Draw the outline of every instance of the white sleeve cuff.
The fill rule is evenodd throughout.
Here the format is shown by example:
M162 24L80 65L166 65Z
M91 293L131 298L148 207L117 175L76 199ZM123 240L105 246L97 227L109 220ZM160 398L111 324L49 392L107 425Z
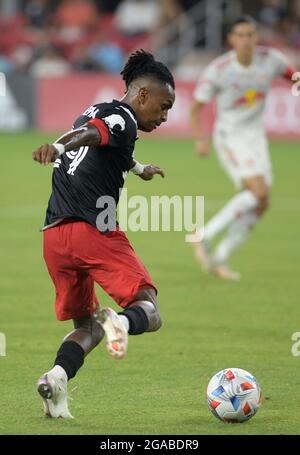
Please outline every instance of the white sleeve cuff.
M54 143L53 145L56 149L60 157L65 151L65 146L62 144L58 143Z
M143 173L145 168L145 165L142 164L136 161L136 163L134 167L129 170L135 174L135 175L139 175Z

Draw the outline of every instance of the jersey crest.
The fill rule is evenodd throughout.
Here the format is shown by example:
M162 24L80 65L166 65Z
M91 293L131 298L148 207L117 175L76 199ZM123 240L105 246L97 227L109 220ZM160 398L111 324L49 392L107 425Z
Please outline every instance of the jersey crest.
M111 133L113 134L114 131L112 130L116 129L121 131L125 130L125 122L124 118L120 115L116 114L111 114L103 119L104 121L107 125Z

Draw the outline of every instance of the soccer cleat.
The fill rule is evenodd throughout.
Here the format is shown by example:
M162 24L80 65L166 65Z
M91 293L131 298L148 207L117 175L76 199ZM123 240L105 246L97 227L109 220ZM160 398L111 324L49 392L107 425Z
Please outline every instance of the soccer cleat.
M237 272L233 271L226 265L217 265L211 268L212 273L219 278L224 279L222 280L240 281L241 277L241 275Z
M58 379L51 376L51 373L47 373L40 378L37 383L37 391L42 399L43 400L44 410L45 415L52 418L73 418L69 411L68 406L67 397L67 381L62 379Z
M98 319L102 326L105 332L107 338L106 345L108 352L114 357L118 359L122 359L125 355L127 351L128 341L128 333L119 317L116 312L109 308L105 308L98 311Z

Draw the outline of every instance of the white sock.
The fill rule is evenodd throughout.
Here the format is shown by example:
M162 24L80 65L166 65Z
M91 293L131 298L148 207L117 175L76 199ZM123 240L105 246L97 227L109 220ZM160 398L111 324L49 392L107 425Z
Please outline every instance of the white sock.
M124 326L128 333L129 329L129 322L128 318L124 315L118 315L122 322Z
M213 217L207 224L204 229L204 241L210 242L216 235L222 231L228 226L237 218L242 215L257 207L258 202L256 198L253 193L249 190L244 190L235 196Z
M59 365L55 365L47 374L52 374L50 375L56 379L60 379L66 381L68 381L68 379L66 371Z
M231 225L226 236L217 246L214 252L213 257L213 262L216 264L223 264L227 262L229 258L234 252L239 247L246 241L248 237L252 227L258 222L259 218L254 211L250 211L234 221Z

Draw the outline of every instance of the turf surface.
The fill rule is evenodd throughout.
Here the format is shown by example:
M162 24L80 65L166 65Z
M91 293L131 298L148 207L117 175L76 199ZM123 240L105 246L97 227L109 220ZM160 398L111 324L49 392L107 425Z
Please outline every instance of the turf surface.
M109 357L103 345L99 347L86 359L85 366L69 386L73 399L69 406L76 420L68 421L45 419L42 414L41 403L35 391L35 383L38 377L50 367L62 338L71 328L71 323L57 323L53 309L54 291L42 258L42 236L37 229L43 224L44 213L50 189L51 167L43 168L31 160L31 152L34 147L54 138L35 133L1 136L1 165L0 172L1 222L0 329L7 337L7 357L0 357L0 434L296 434L300 434L299 399L300 378L299 373L300 359L291 355L292 333L300 331L299 302L300 245L299 240L300 218L299 181L300 153L296 143L273 143L271 147L275 174L275 183L270 211L243 248L234 258L232 265L244 275L240 283L221 282L201 272L182 233L155 233L137 232L128 234L138 254L147 266L159 289L159 298L164 324L160 332L131 338L127 358L118 362ZM234 193L231 184L217 164L215 157L201 161L193 153L191 141L153 140L139 140L135 156L142 162L153 162L165 168L167 175L164 180L158 177L153 182L144 182L131 174L127 181L128 194L204 195L206 199L206 218L215 212ZM204 391L212 374L225 367L239 367L248 370L257 377L264 395L263 407L251 421L240 425L222 424L207 410ZM104 304L116 305L99 289L98 293Z

